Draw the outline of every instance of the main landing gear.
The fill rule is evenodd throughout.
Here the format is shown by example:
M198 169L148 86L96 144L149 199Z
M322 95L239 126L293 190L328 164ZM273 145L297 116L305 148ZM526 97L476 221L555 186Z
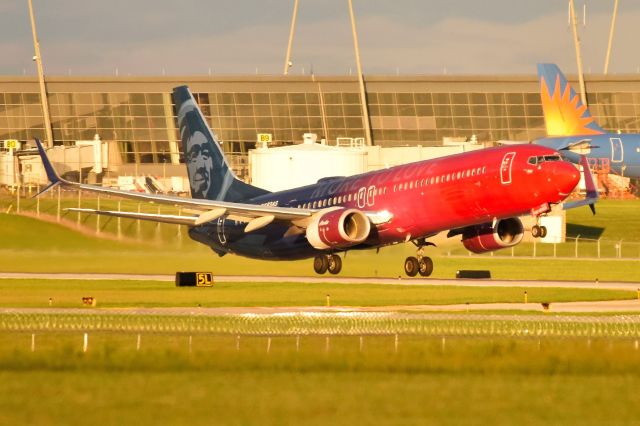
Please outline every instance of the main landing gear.
M335 254L330 254L328 255L319 255L314 258L314 271L318 274L324 274L328 271L329 273L334 275L338 274L341 270L342 266L342 260L340 256Z
M419 274L424 277L427 277L431 275L433 271L433 262L431 258L427 256L424 256L424 247L431 245L435 246L435 244L428 242L424 239L412 241L417 248L418 248L416 257L411 256L406 258L404 265L405 272L408 276L413 277Z
M532 227L531 232L533 238L545 238L547 235L547 230L546 226L537 224Z

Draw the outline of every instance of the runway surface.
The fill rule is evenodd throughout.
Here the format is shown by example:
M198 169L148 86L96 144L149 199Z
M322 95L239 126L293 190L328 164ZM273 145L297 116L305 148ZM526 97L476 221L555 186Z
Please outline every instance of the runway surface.
M444 286L500 287L561 288L617 289L635 291L640 289L640 282L608 282L586 281L540 281L528 280L458 279L412 278L403 277L395 278L372 278L331 276L313 277L241 275L216 275L213 280L217 282L259 282L324 283L361 284ZM87 274L65 273L8 273L0 273L0 279L48 279L71 280L128 280L175 281L174 275L113 274Z
M317 312L331 313L358 312L364 313L383 312L390 313L394 312L417 313L495 311L518 311L564 313L640 313L640 300L621 300L615 301L569 302L551 304L550 308L546 309L539 303L500 303L437 305L403 305L368 307L238 307L212 308L138 308L106 309L0 308L0 313L52 313L63 312L153 315L232 315L251 314L278 315L290 313ZM640 283L636 282L538 281L516 280L494 280L395 278L336 277L332 276L317 277L265 276L241 276L217 276L213 279L217 282L262 282L266 283L281 282L318 284L323 283L400 285L421 286L457 286L480 287L567 288L626 290L635 291L640 288ZM102 274L79 274L57 273L52 274L30 273L0 273L0 279L42 279L75 280L144 280L173 282L176 278L172 275Z

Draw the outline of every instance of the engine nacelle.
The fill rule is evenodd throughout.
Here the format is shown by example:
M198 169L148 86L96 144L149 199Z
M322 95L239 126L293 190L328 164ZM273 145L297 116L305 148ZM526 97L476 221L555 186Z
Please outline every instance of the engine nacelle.
M339 249L349 247L361 243L369 236L371 229L371 224L368 217L362 212L356 209L350 209L339 208L331 210L318 212L307 227L306 234L308 241L314 248L322 250L329 249Z
M519 218L510 218L508 219L498 220L493 223L487 223L467 228L463 233L462 242L466 249L474 253L482 253L514 246L521 242L524 234L524 228Z

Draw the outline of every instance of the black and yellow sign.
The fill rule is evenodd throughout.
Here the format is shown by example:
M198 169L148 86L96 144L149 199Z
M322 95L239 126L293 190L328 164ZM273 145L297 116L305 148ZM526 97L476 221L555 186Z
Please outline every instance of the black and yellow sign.
M214 283L213 274L209 272L176 272L175 282L177 287L211 287Z
M18 147L18 140L13 139L9 139L4 141L4 147L7 149L17 149Z
M272 134L268 133L260 133L256 136L258 136L258 142L272 143Z

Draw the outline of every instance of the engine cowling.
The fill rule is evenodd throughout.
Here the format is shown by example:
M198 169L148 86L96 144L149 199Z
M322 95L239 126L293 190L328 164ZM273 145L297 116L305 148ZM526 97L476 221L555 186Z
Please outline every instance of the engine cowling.
M521 242L524 234L524 228L519 218L508 218L510 219L497 220L492 223L487 223L467 228L463 233L462 242L466 249L474 253L482 253L514 246Z
M307 227L306 234L308 241L314 248L322 250L336 248L334 249L346 248L361 243L369 236L371 229L371 224L368 217L362 212L356 209L350 209L339 208L331 210L318 212Z

